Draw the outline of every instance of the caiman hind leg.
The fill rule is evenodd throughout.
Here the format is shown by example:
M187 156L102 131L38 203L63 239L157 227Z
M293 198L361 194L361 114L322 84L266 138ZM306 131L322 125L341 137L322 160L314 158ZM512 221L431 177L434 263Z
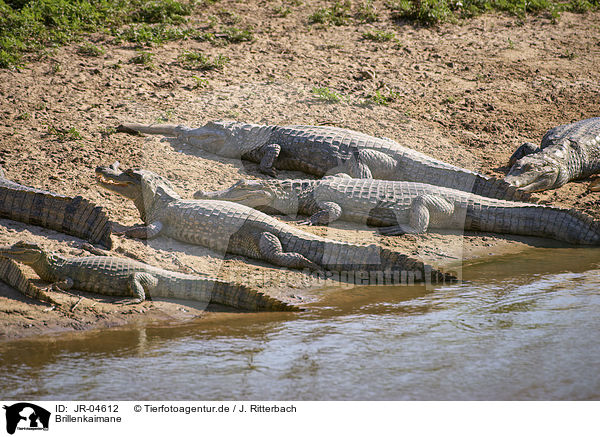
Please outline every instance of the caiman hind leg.
M259 163L259 171L270 176L275 177L277 176L277 172L274 166L276 161L280 154L281 150L281 146L278 144L268 144L258 147L243 154L240 158Z
M264 153L259 165L259 170L263 173L273 177L277 177L277 172L274 166L275 161L279 156L281 150L281 146L277 144L270 144L264 146L261 148Z
M384 227L379 229L380 233L384 235L421 234L427 232L428 228L431 223L442 224L451 222L455 209L453 204L440 196L432 195L420 195L412 202L409 213L409 224L404 224L400 223L394 226Z
M319 201L315 203L313 208L311 208L311 212L316 211L306 220L299 222L299 224L304 225L310 225L315 226L322 225L326 225L330 223L339 219L342 213L342 209L340 205L334 202L321 202Z
M260 233L258 245L259 251L262 258L276 265L289 268L302 269L306 268L314 270L321 270L321 268L315 263L306 258L304 255L294 252L283 252L283 248L281 242L277 236L269 232Z

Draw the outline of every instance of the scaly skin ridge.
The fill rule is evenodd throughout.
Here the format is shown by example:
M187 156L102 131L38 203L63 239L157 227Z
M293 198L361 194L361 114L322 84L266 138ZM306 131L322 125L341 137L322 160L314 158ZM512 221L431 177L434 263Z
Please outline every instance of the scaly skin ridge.
M95 206L90 202L78 196L74 198L22 185L4 178L0 177L0 217L2 217L59 231L85 239L93 243L100 243L108 248L112 248L111 232L107 217L103 209Z
M152 297L163 297L179 299L195 300L208 303L217 303L251 311L298 311L296 307L265 295L244 285L232 284L216 279L200 277L176 272L172 272L131 260L116 257L94 256L68 258L58 254L42 252L42 256L30 265L43 280L54 283L68 279L72 280L74 288L111 296L136 296L128 285L135 274L147 274L155 283L146 294ZM22 290L26 287L28 295L35 293L36 289L26 285L23 280L24 276L17 276L17 282L14 278L8 283ZM5 277L5 269L14 269L10 260L0 259L0 277ZM10 248L2 248L3 256L10 256ZM38 294L37 298L48 298Z
M492 179L486 176L448 164L411 149L402 146L392 140L373 137L356 131L326 126L270 126L231 122L210 122L204 127L193 129L182 126L165 125L160 128L135 124L125 124L125 129L148 133L162 133L175 136L187 143L219 155L234 158L242 158L260 163L265 153L265 147L276 144L282 148L275 162L277 168L303 171L320 177L339 172L347 173L354 177L393 180L407 180L427 183L470 191L480 195L513 200L527 200L530 195L517 189L504 181ZM202 135L218 130L221 136L213 141L206 141Z
M393 226L399 223L408 223L415 200L429 195L453 206L450 218L446 212L431 207L428 228L451 228L544 237L575 244L600 244L600 224L586 214L570 209L488 198L447 188L409 182L340 178L335 177L322 180L242 181L228 189L212 193L201 193L205 198L228 199L244 203L244 193L254 193L249 201L257 202L257 192L264 192L262 206L289 214L296 212L306 215L312 215L318 212L320 202L334 203L340 207L341 218L377 226ZM297 211L290 211L289 204L297 207Z

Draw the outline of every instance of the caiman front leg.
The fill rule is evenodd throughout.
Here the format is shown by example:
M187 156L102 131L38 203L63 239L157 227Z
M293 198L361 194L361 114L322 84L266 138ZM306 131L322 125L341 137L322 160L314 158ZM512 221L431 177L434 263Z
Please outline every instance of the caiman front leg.
M299 269L308 268L314 270L321 270L318 265L308 259L300 253L290 252L283 252L282 244L277 236L269 232L260 233L258 246L261 256L266 260L276 265L284 267Z
M131 238L142 239L150 239L154 238L159 235L163 228L163 224L159 221L155 221L147 225L139 226L135 226L128 229L122 232L122 234Z
M69 290L73 287L74 283L74 282L71 278L67 277L60 281L55 282L46 287L46 290L50 291L54 291L63 292L69 294L68 291Z
M525 142L512 154L509 160L509 166L513 166L517 161L525 156L533 154L538 152L542 150L540 147L530 142Z
M277 176L277 172L274 167L274 163L279 156L281 150L281 146L277 144L270 144L264 146L261 148L264 153L259 165L259 170L263 173L275 177Z
M600 191L600 178L597 178L591 182L588 187L588 190L595 192Z
M315 213L311 215L309 219L298 223L304 225L310 225L314 226L321 225L326 225L340 218L342 213L342 209L340 205L334 202L319 202L315 202L314 207L310 209L316 211Z
M127 285L130 292L132 293L134 297L130 299L124 299L118 302L120 303L129 304L137 304L146 300L146 295L150 293L158 284L158 279L154 276L148 273L136 272L129 277Z
M399 224L394 226L379 228L380 233L384 235L421 234L426 232L433 218L436 224L440 224L450 220L454 212L454 205L442 197L434 195L420 195L412 202L409 213L409 224Z

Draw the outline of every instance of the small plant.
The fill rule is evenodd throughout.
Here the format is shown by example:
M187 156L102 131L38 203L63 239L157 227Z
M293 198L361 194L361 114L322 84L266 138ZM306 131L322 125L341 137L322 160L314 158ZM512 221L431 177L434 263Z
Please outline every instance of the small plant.
M191 77L194 81L194 84L192 88L193 89L203 88L207 87L209 83L208 79L199 77L195 75Z
M25 121L30 119L31 118L31 114L27 112L21 112L16 118L16 120L21 120Z
M130 59L130 63L139 65L143 65L148 68L153 68L152 57L153 59L153 54L149 52L144 51L140 51L139 54Z
M190 15L193 9L188 5L172 0L162 0L160 1L151 1L144 3L138 10L133 13L133 20L137 22L154 23L180 23L186 20L184 17Z
M187 29L178 27L166 26L162 24L156 25L140 24L142 25L133 25L125 29L117 31L113 31L113 34L119 42L123 40L139 44L143 44L149 46L153 44L161 44L168 41L173 41L187 38L189 36L194 32L190 29Z
M77 130L77 129L73 127L69 129L64 129L53 126L48 126L48 133L56 136L60 142L77 140L82 139L81 134Z
M398 92L390 91L386 94L382 93L380 90L376 90L374 93L369 96L369 100L373 103L378 105L387 106L391 102L395 101L399 96Z
M273 12L281 17L285 17L289 15L292 11L290 7L283 4L282 4L273 8Z
M156 119L156 122L159 123L165 123L172 119L173 114L173 110L171 108L170 110L166 110L161 116Z
M52 64L52 72L55 73L55 74L60 72L61 70L62 72L62 65L59 63L57 62Z
M225 27L220 30L219 34L215 35L222 38L231 43L237 43L245 41L252 41L254 38L252 31L245 29L240 29L236 27L232 26L230 27Z
M380 30L371 31L363 32L362 37L368 40L379 42L386 42L391 41L396 39L394 32Z
M92 57L97 57L102 56L105 52L104 48L94 45L90 43L84 43L78 47L77 52L82 55Z
M330 103L336 103L342 101L342 95L335 91L331 90L327 87L322 87L320 88L316 87L312 89L312 94L318 99Z
M447 96L443 101L443 103L448 104L452 104L456 103L456 98L453 96Z
M363 22L367 22L369 23L378 21L379 17L377 12L373 4L372 0L367 0L359 6L358 11L356 15L357 19Z
M350 12L351 4L350 0L341 1L337 0L330 8L320 8L309 17L310 23L327 24L327 25L332 24L338 26L347 24L350 18Z
M179 55L178 59L183 68L194 70L210 70L221 69L229 62L229 58L223 55L219 55L213 58L210 57L198 52L186 51Z
M560 58L571 60L575 59L577 56L575 53L567 49L566 52L559 55Z

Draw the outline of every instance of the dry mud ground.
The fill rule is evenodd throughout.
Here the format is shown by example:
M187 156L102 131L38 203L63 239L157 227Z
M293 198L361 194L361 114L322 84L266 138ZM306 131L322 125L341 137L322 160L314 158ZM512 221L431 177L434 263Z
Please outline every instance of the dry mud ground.
M93 168L119 160L122 167L142 166L169 178L185 198L198 189L220 189L243 177L262 178L254 165L197 152L159 137L137 137L113 131L121 121L182 123L195 127L222 118L268 124L330 124L389 138L449 162L499 177L505 174L508 157L524 140L538 142L546 130L556 125L600 115L600 13L563 14L557 24L544 17L520 19L490 14L465 23L426 28L392 22L381 7L380 22L336 27L308 26L308 16L322 4L310 1L281 18L270 3L222 1L192 19L197 26L205 26L211 14L226 23L231 10L254 32L254 41L222 45L186 40L144 49L153 53L152 68L129 62L138 54L133 43L114 43L113 38L99 33L87 39L106 50L99 58L78 54L78 44L62 47L44 59L33 61L21 71L0 70L0 162L9 178L24 184L71 195L82 195L105 207L114 221L128 226L140 221L132 203L95 186ZM155 321L178 321L220 315L180 303L150 302L135 306L115 305L108 299L85 294L83 299L53 292L55 298L77 306L64 314L23 296L0 283L0 338ZM283 272L265 263L234 257L223 257L211 251L162 238L148 245L115 236L117 251L131 253L161 267L190 272L189 268L255 284L272 295L291 302L308 303L317 300L324 285L299 272ZM384 239L369 229L356 230L353 224L340 223L333 226L309 228L310 232L350 241L375 242L419 256L438 265L452 264L458 270L463 260L518 251L531 246L556 246L552 241L505 236L447 232ZM82 251L64 244L75 239L55 232L0 219L0 245L27 238L74 255ZM541 201L577 208L599 217L600 193L586 192L586 180L540 195ZM231 60L222 70L192 71L182 68L177 55L192 49L213 56L223 54ZM376 29L395 32L396 41L376 42L364 39L363 32ZM340 102L325 102L312 93L315 87L327 87L342 96ZM376 92L394 98L385 106L368 99ZM292 172L281 172L280 177L301 176Z

